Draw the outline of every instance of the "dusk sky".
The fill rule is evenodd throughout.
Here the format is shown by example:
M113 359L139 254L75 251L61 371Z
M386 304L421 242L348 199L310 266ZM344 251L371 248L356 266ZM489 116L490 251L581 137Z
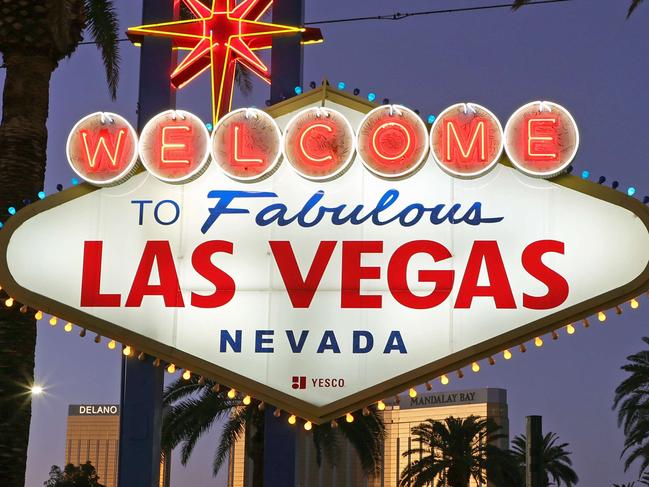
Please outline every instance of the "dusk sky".
M435 114L455 102L473 101L489 108L504 122L517 107L533 100L554 100L572 111L581 131L581 147L574 164L577 174L589 169L594 179L604 174L608 183L618 179L621 191L633 184L640 199L649 192L649 140L646 114L649 108L649 5L642 5L629 21L625 19L628 0L574 0L570 2L527 7L515 13L505 9L415 17L397 21L371 21L321 25L326 43L305 47L305 86L312 80L346 81L348 91L358 87L363 97L369 92L421 111L422 115ZM515 352L513 360L483 367L479 374L471 373L445 387L436 382L436 390L496 387L508 389L511 436L523 432L525 415L543 415L544 431L553 431L569 444L581 487L608 486L637 478L637 467L625 474L620 455L624 439L611 408L614 389L624 376L619 369L628 355L642 348L641 336L649 335L649 299L642 297L638 311L624 304L622 317L610 312L604 326L593 320L590 329L579 327L572 337L562 332L559 341L546 340L541 350L530 345L526 354ZM45 386L46 394L34 400L26 487L41 486L52 464L64 464L67 404L119 403L120 353L94 343L90 334L85 340L42 321L38 329L36 380ZM63 61L52 79L46 191L53 192L58 182L69 187L72 174L65 159L65 141L71 127L81 116L100 110L117 112L136 124L139 50L126 42L121 44L121 78L117 102L110 101L99 56L94 46L81 46L69 60ZM375 0L371 1L307 0L306 22L339 18L493 4L487 0ZM171 478L173 486L225 486L225 471L215 480L211 474L211 459L219 436L217 431L199 444L187 468L174 461ZM207 74L178 94L177 106L210 120L209 82ZM141 1L117 0L122 30L141 23ZM259 81L248 99L237 95L234 105L264 107L269 88ZM583 245L589 245L589 235L583 235Z

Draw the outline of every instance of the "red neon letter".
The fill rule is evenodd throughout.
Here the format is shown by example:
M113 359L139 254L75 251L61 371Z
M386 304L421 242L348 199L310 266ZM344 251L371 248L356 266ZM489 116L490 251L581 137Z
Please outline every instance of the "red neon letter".
M559 160L559 151L558 136L559 120L558 116L546 115L542 117L530 117L526 119L524 134L525 138L524 142L525 144L524 150L525 160L532 161L538 161L555 162Z
M522 264L526 271L532 276L547 286L548 292L543 296L533 296L523 293L523 306L527 308L536 310L549 309L559 306L567 299L569 292L569 286L564 277L548 267L542 262L542 258L545 253L552 252L564 255L564 243L556 240L541 240L532 243L525 248L522 255Z
M407 267L410 260L415 254L424 253L430 255L436 263L452 257L447 248L438 242L426 240L418 240L406 243L397 249L390 260L388 268L388 280L389 288L394 298L402 305L415 309L426 309L435 307L447 299L453 287L454 275L454 270L418 270L418 282L435 282L435 287L433 291L424 296L413 294L407 285Z
M323 123L316 123L306 127L299 136L299 145L300 153L309 161L313 163L323 163L334 159L330 152L331 142L326 142L334 131L334 129L328 125Z
M211 256L218 252L233 253L233 246L232 242L217 240L204 242L197 247L192 254L192 265L197 272L215 286L215 291L210 295L205 296L193 292L191 295L191 305L200 308L216 308L227 304L233 297L235 293L235 283L232 277L211 263Z
M502 258L496 241L475 241L468 259L466 268L454 308L470 308L474 297L493 297L497 309L515 309L516 305ZM489 282L486 286L478 285L483 260L486 268Z
M361 266L361 257L363 253L380 253L383 249L383 241L343 241L342 258L342 281L341 308L380 308L382 304L382 297L379 295L364 295L360 294L360 281L366 279L380 279L380 267L373 266L369 267L365 267Z
M267 157L263 150L257 150L254 141L254 137L250 134L248 129L245 124L233 124L233 127L230 131L231 142L230 145L232 153L230 164L235 167L237 166L260 165L264 164Z
M86 130L80 130L81 140L84 149L81 153L85 155L88 171L97 171L101 169L102 163L108 157L109 166L113 168L117 167L122 158L127 132L126 127L118 130L117 139L115 142L110 135L108 129L101 129L97 137L93 139L90 135L90 131Z
M101 276L101 269L103 241L86 241L84 244L84 251L82 269L81 298L80 305L83 307L119 307L121 299L120 294L102 294L100 290Z
M468 133L460 128L459 133L454 120L448 120L446 123L446 152L445 157L447 162L456 161L460 161L464 162L471 161L486 161L487 157L486 152L486 140L487 120L481 117L475 117L470 123ZM451 140L451 133L453 137L454 144ZM466 144L469 147L465 150Z
M337 242L335 241L322 241L319 245L312 263L307 274L306 279L303 279L294 253L291 245L289 241L270 241L269 243L289 297L294 308L307 308L309 307L325 271Z
M161 127L161 141L160 160L161 164L169 165L182 166L189 165L193 156L193 150L190 145L192 141L192 127L188 125L169 125ZM167 151L173 151L170 156Z
M141 260L135 275L134 280L125 305L127 307L140 307L144 296L162 296L166 307L184 307L184 304L169 241L148 241L144 249ZM156 262L160 284L155 285L149 283L155 261Z
M412 146L412 142L410 132L404 124L397 122L385 122L377 127L374 131L371 138L371 146L376 155L380 158L386 161L395 161L404 157L410 150ZM383 131L387 134L384 140L379 135Z

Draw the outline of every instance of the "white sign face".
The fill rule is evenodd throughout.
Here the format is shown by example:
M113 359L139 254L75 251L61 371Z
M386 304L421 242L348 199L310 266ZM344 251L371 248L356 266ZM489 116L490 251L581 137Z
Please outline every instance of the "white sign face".
M456 179L439 168L430 153L419 171L404 180L383 180L365 169L357 154L348 170L334 181L320 182L301 177L285 160L269 178L252 183L233 180L212 163L201 177L184 185L169 185L144 172L118 186L99 189L79 187L44 200L30 218L16 216L1 233L0 284L20 300L202 374L319 423L427 380L630 298L646 288L649 257L649 214L642 204L615 191L565 175L556 182L532 178L502 163L479 179ZM365 114L327 100L327 106L343 114L356 128ZM282 131L295 111L275 119Z

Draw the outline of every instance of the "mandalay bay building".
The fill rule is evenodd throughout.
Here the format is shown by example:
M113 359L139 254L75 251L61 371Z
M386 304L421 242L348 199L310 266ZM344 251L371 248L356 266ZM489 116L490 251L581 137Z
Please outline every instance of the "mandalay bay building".
M402 398L398 404L386 400L386 409L382 413L386 431L386 440L384 446L384 461L382 471L377 477L367 478L363 473L356 455L351 445L344 441L339 442L340 451L336 465L331 465L325 460L318 466L311 433L299 428L297 432L295 486L300 487L397 487L400 474L411 459L403 456L404 452L419 447L411 435L411 429L427 419L442 420L450 416L459 417L475 416L491 419L502 428L500 432L506 436L496 445L507 449L509 428L506 390L500 389L486 388L471 390L420 393L414 398ZM231 451L229 466L229 487L250 487L252 478L247 474L251 467L245 453L245 439L240 439Z

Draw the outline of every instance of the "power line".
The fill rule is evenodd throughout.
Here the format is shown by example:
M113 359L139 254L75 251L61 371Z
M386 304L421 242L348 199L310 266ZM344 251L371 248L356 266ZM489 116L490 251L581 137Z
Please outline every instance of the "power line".
M402 13L398 12L392 14L388 14L372 16L355 17L332 19L308 22L303 25L319 25L341 23L361 21L376 21L387 20L392 21L401 20L412 17L442 14L467 12L508 8L512 8L515 4L511 3L505 4L498 4L468 7L432 10ZM570 2L575 0L538 0L526 3L525 6L530 6ZM79 42L79 45L86 45L97 44L97 42L91 41ZM122 38L117 42L125 42L130 39Z
M469 7L442 9L404 13L399 12L386 15L371 16L347 18L332 19L310 22L306 22L305 25L317 25L350 22L376 20L402 20L406 18L418 16L453 13L474 11L511 8L516 4L510 3L508 4L499 4ZM524 5L528 6L570 2L574 0L539 0L529 2Z

